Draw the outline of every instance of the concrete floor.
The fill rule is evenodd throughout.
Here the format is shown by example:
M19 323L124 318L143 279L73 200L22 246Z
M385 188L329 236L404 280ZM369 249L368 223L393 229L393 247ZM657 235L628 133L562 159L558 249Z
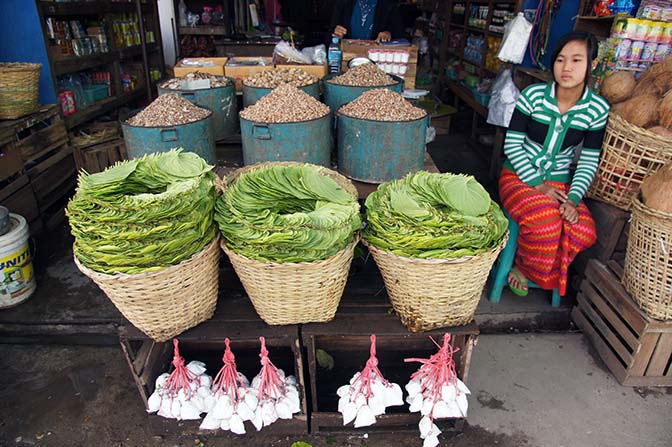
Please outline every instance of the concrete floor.
M563 333L559 334L514 334L482 335L474 352L469 381L471 391L468 424L463 433L444 435L441 445L460 447L490 446L589 447L601 446L622 447L669 447L672 443L672 425L668 422L672 407L672 389L642 389L621 387L593 354L581 334ZM118 347L73 347L26 345L0 345L0 370L3 376L0 386L0 446L83 446L93 444L104 446L154 446L158 447L191 446L290 447L294 441L302 440L315 447L340 446L365 447L386 447L392 442L401 447L422 445L414 433L374 434L367 436L266 436L263 431L242 437L158 435L152 427Z

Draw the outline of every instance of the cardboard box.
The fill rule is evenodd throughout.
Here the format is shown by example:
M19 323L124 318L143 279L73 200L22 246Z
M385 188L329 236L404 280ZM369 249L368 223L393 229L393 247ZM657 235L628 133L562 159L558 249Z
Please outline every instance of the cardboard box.
M271 70L274 68L271 57L245 57L241 56L232 58L231 59L224 68L225 75L236 80L236 92L242 92L242 80L254 74L262 71ZM259 60L263 61L266 65L229 65L232 63L243 61L254 61Z
M328 67L326 64L322 65L314 65L292 64L279 64L275 67L279 69L282 68L297 68L305 71L319 78L320 79L324 77L328 74Z
M227 57L212 57L208 58L185 58L192 61L196 60L201 61L210 61L215 64L212 66L194 67L196 66L182 66L184 59L180 60L174 68L174 77L182 77L191 72L198 71L198 72L207 73L214 75L223 76L225 72L224 67L228 59Z

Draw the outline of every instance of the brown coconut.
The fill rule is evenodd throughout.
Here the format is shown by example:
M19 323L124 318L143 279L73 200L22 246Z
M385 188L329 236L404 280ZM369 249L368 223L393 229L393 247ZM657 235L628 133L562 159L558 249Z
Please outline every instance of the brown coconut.
M658 105L660 98L658 95L648 94L633 97L625 102L623 108L620 113L622 118L634 125L641 127L648 127L654 125L658 120Z
M672 191L672 163L669 163L650 176L646 177L641 184L641 190L644 204L650 208L666 213L672 213L672 194L669 192Z
M648 129L649 131L672 141L672 130L662 126L655 126Z
M668 91L668 92L663 98L660 102L658 107L659 119L659 125L668 128L672 128L672 91Z
M631 95L636 85L636 81L633 72L627 71L620 71L609 75L604 80L600 92L603 97L611 104L615 104L627 100Z
M641 77L632 92L632 97L650 94L661 96L666 90L662 90L662 82L656 83L655 81L657 77L662 75L667 71L662 63L652 65Z
M611 106L610 111L611 112L617 115L621 116L623 109L627 101L623 101L625 102L620 102Z

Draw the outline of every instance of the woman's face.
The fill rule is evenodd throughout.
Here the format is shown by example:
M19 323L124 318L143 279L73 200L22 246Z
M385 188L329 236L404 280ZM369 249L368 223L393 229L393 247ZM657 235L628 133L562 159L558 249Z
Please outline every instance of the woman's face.
M588 65L587 47L585 42L581 41L569 41L562 49L554 62L553 70L554 78L557 83L560 87L568 89L575 88L584 84Z

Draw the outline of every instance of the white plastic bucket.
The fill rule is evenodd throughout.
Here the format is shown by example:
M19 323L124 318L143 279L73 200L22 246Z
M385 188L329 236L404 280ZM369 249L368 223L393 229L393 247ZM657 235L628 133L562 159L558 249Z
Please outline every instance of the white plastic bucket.
M32 258L28 242L29 238L28 225L24 217L17 214L10 214L9 232L0 237L0 308L6 308L16 306L29 298L36 289L36 282L33 267Z

